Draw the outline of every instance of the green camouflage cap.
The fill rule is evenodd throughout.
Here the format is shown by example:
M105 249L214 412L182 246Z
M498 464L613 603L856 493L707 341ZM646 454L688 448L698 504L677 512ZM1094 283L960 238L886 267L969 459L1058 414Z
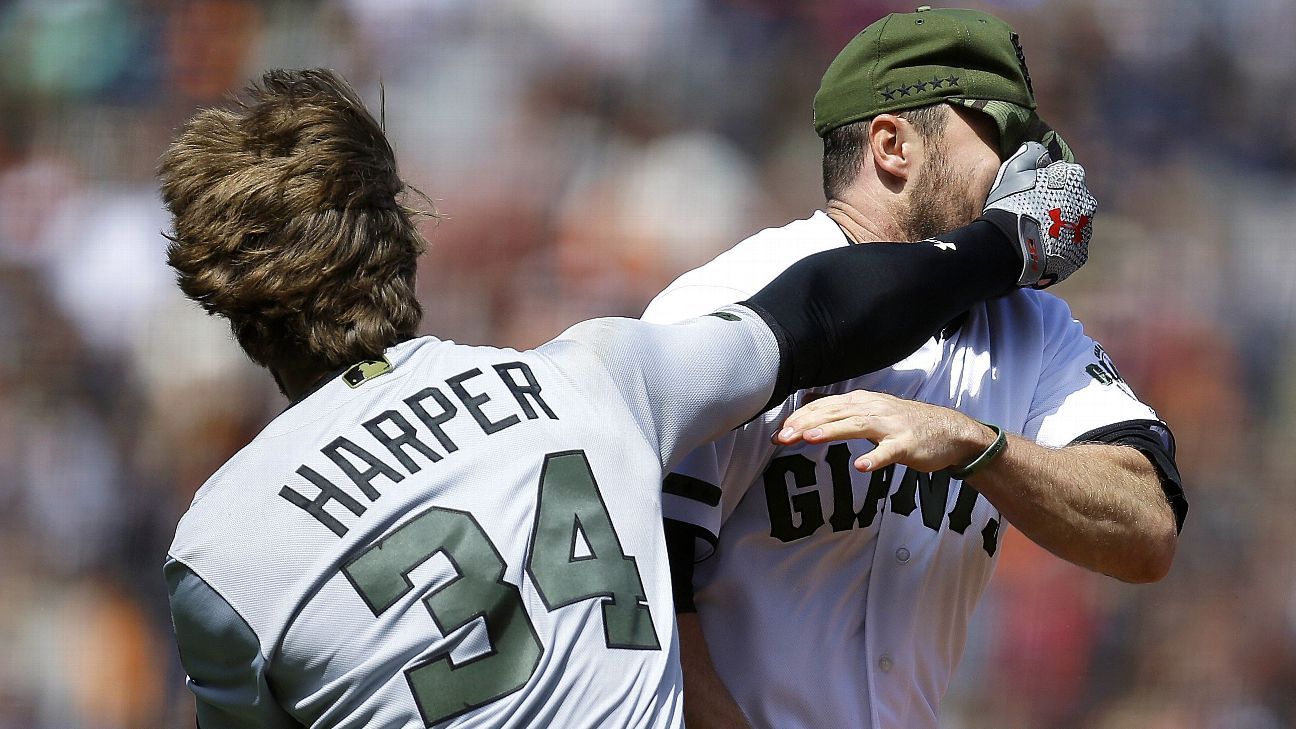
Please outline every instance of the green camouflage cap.
M993 118L1000 133L1000 152L1004 159L1028 139L1043 142L1055 160L1073 161L1069 146L1037 116L1031 79L1017 34L1004 21L980 11L960 9L933 9L925 5L912 13L892 13L864 29L841 51L825 73L813 105L815 130L821 137L838 127L886 113L892 113L940 102L956 104L982 111Z

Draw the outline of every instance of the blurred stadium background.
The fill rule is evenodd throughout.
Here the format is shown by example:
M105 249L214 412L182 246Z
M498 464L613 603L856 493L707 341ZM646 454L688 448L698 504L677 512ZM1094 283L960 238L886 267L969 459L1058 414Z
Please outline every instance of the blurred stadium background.
M172 643L160 567L176 521L199 484L283 406L269 379L245 362L225 329L185 304L163 262L165 218L151 178L155 160L179 121L267 67L324 65L346 74L376 107L380 79L386 87L386 119L406 175L445 212L419 276L428 332L462 341L532 346L590 315L635 315L671 278L760 228L803 217L820 204L819 144L810 127L810 100L827 62L850 36L885 12L911 10L918 0L336 0L0 0L0 646L0 729L126 729L192 726L192 710ZM1068 136L1102 204L1090 267L1058 289L1112 354L1125 376L1175 429L1192 506L1174 570L1162 584L1136 588L1082 572L1043 553L1014 532L976 622L946 710L946 726L956 729L1024 728L1273 729L1296 726L1296 292L1296 5L1293 0L1005 0L964 3L1005 16L1020 31L1046 118Z

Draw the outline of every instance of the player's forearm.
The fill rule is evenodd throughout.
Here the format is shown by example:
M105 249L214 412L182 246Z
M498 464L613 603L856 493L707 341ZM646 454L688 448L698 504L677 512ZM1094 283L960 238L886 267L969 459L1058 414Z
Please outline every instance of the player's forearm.
M1058 449L1045 447L1017 436L1009 436L1007 448L966 479L1012 523L1041 546L1074 563L1131 582L1156 581L1168 571L1177 543L1177 521L1157 469L1142 451L1123 445L1088 443ZM897 462L927 473L965 467L987 450L996 437L990 429L955 410L869 391L858 391L813 400L788 417L775 441L788 446L802 440L813 443L852 439L871 439L877 446L855 460L855 467L867 473ZM1172 462L1163 467L1175 472Z
M1084 185L1084 172L1079 166L1060 162L1049 164L1045 148L1033 142L1024 145L1001 166L981 217L970 224L932 239L905 244L871 243L818 253L795 264L745 303L761 314L780 341L783 358L771 405L796 389L829 384L893 364L917 349L935 331L972 305L1021 285L1046 286L1066 278L1086 261L1091 219L1097 204ZM1051 214L1081 221L1077 234L1060 235L1060 225L1041 229L1038 222Z
M744 714L724 684L714 667L702 631L700 620L696 613L680 613L677 617L681 660L684 680L684 704L685 722L689 729L746 729L750 726Z
M1004 452L968 481L1021 532L1056 555L1078 565L1130 582L1152 582L1163 578L1171 566L1177 542L1175 518L1163 492L1156 470L1141 452L1125 446L1101 444L1080 444L1058 449L1045 447L1012 435Z
M772 402L781 401L790 392L810 386L825 385L893 364L917 349L932 333L972 305L1011 290L1020 266L1009 240L998 225L982 220L940 236L940 242L873 243L836 249L811 256L794 265L744 303L762 315L783 344L784 362Z

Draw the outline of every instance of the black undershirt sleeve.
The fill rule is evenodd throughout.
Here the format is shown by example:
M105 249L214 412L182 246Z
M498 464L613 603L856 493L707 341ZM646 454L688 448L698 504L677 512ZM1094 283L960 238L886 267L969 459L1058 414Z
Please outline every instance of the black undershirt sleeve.
M1112 424L1095 429L1078 436L1071 443L1100 443L1129 446L1138 450L1146 456L1157 471L1163 491L1174 514L1177 531L1181 532L1188 508L1188 504L1175 458L1175 443L1173 435L1166 424L1156 420L1131 420Z
M701 528L686 522L665 518L663 522L676 613L688 613L697 612L694 597L693 578L696 559L696 540L701 532L706 533Z
M1022 263L1000 221L984 218L932 240L913 243L869 243L844 247L812 255L795 264L743 304L765 319L779 342L781 357L779 377L767 408L802 388L831 384L894 364L915 351L946 323L978 302L1009 292L1016 282Z

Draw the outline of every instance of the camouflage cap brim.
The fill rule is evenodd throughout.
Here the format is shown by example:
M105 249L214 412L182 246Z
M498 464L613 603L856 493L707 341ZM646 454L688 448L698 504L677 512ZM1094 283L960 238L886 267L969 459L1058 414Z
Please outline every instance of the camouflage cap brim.
M1051 159L1058 161L1074 162L1074 154L1062 137L1040 118L1034 110L1009 102L993 100L952 97L945 102L984 112L993 119L1000 133L1000 156L1006 160L1025 141L1038 141L1048 149Z

